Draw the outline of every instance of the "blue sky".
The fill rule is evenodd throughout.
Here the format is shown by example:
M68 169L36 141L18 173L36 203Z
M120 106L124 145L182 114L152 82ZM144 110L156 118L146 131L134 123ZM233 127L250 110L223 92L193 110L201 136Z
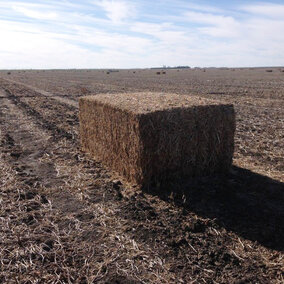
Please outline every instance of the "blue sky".
M86 0L80 1L64 0L36 1L30 0L14 1L0 0L0 69L29 68L138 68L167 65L173 66L184 65L205 67L212 66L284 66L284 0L263 2L255 1L215 1L155 0Z

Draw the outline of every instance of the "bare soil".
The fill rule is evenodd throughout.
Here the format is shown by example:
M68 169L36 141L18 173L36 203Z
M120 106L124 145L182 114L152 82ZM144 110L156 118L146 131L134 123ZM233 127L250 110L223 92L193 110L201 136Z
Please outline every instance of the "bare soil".
M266 72L266 68L250 69L212 69L166 70L166 74L156 75L157 70L121 70L107 74L107 70L46 70L30 71L0 71L0 283L284 283L284 73L281 68L268 68L273 72ZM204 177L191 180L183 180L178 184L170 184L164 188L149 188L143 191L129 186L102 165L80 150L78 127L78 96L102 93L153 91L199 96L234 104L237 116L234 165L230 173L225 176Z

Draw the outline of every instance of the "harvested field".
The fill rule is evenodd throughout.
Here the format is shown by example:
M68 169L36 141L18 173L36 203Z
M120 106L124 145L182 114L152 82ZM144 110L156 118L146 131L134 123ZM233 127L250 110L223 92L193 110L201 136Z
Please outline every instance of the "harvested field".
M158 70L121 70L107 74L101 70L31 71L0 71L0 189L0 283L63 283L283 283L284 216L284 74L280 68L269 68L274 72L266 72L267 68L249 69L192 69L169 70L162 76L155 75ZM225 104L235 104L236 118L235 151L232 170L226 175L185 180L181 185L143 190L127 187L101 164L80 150L79 139L78 98L83 95L105 93L131 93L140 91L149 92L175 93L213 99Z

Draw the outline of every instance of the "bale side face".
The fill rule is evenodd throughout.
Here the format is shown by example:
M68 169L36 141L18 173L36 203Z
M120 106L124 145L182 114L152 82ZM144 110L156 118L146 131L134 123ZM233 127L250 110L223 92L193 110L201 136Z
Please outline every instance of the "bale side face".
M233 105L219 105L215 103L206 105L203 101L197 102L189 106L177 107L166 109L157 106L160 96L153 94L155 109L145 112L141 100L151 96L134 94L134 102L131 96L114 95L112 100L109 95L104 96L80 98L79 104L80 110L80 126L81 142L83 149L124 177L130 182L145 186L153 182L160 182L194 176L199 176L222 172L226 172L231 167L234 145L235 118ZM135 113L135 104L138 106ZM165 97L162 102L165 103ZM123 103L125 97L125 105Z
M138 119L134 115L122 110L106 104L103 104L97 101L80 98L79 103L80 135L81 145L83 150L90 153L93 157L112 169L125 177L131 182L136 183L137 180L141 180L141 171L138 165L138 159L140 146L139 129Z
M233 106L229 105L209 105L207 106L196 106L189 108L180 108L155 112L141 116L139 123L141 140L143 145L141 155L141 165L143 176L143 184L148 184L154 182L160 182L195 176L201 176L227 172L231 167L234 148L235 116Z

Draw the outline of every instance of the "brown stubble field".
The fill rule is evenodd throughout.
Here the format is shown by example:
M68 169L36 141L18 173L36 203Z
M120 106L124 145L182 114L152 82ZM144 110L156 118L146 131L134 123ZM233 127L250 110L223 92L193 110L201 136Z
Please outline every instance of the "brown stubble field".
M0 71L0 283L84 283L282 283L284 263L284 94L284 68L230 69L213 69L165 70L166 74L156 75L157 70L121 70L107 74L107 70L26 70ZM200 96L234 104L237 118L235 145L234 166L227 176L206 177L183 181L179 184L169 184L167 188L140 190L121 184L113 174L101 164L80 151L78 127L78 97L91 94L142 91L147 90Z

